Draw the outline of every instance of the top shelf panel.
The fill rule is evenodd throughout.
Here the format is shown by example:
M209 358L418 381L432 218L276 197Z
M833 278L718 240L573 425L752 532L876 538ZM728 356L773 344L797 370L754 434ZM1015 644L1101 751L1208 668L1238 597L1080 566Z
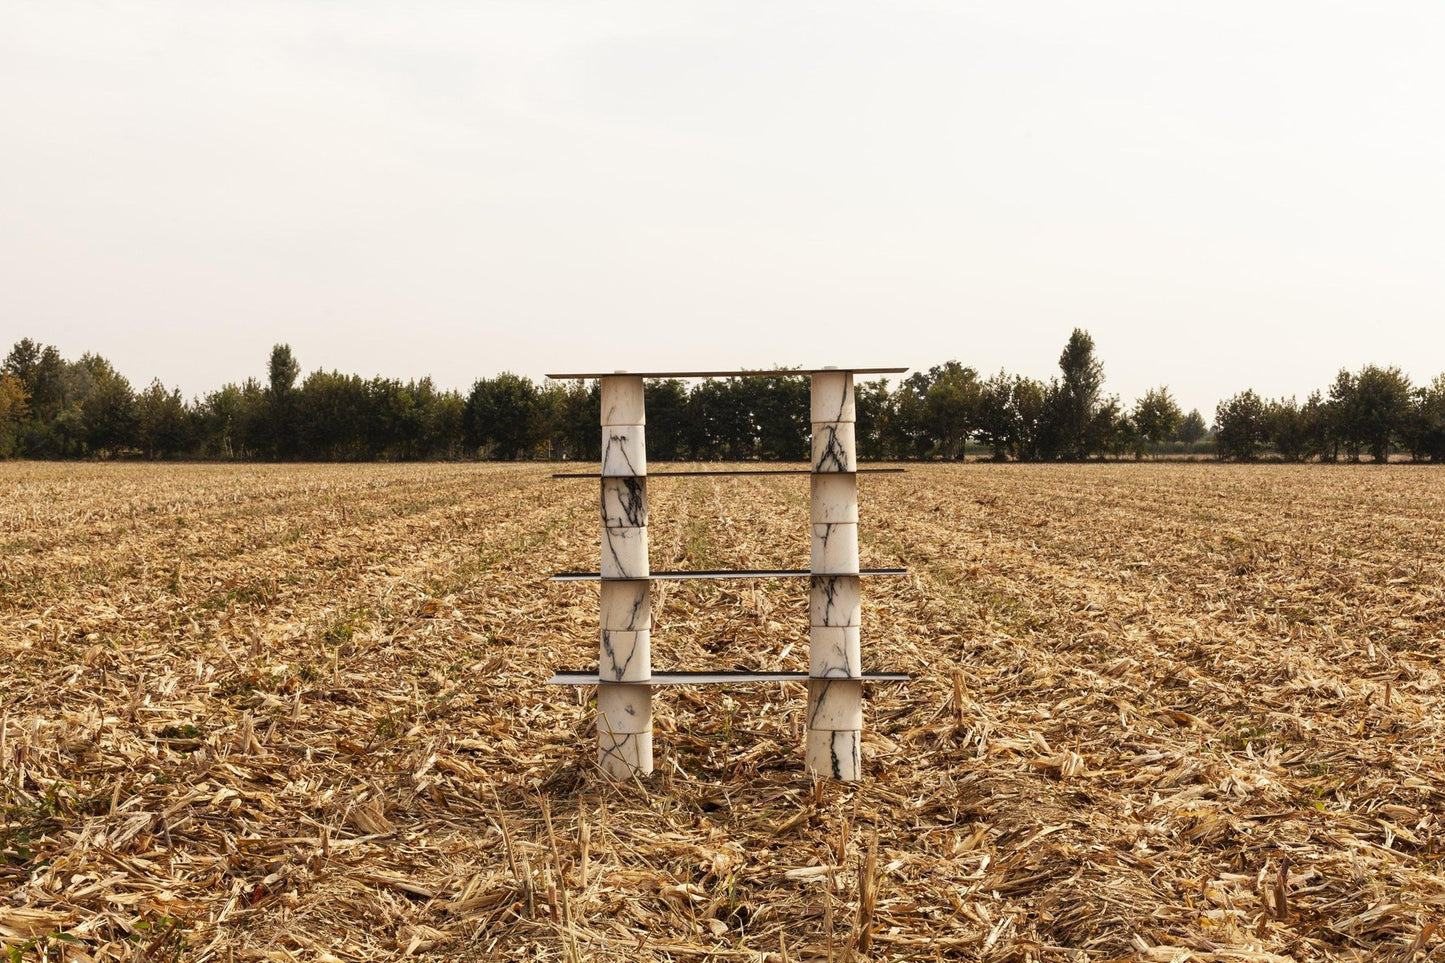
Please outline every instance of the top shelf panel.
M651 471L646 477L654 478L662 477L742 476L749 475L811 475L818 474L808 469L718 469L706 470ZM555 473L550 476L555 479L597 479L602 476L595 472L579 473ZM859 468L856 474L904 473L906 468Z
M897 374L909 371L907 367L850 368L836 367L784 370L742 369L736 370L692 371L618 371L583 373L556 373L544 375L551 380L590 380L617 376L650 378L772 377L783 377L838 372L859 375L886 374Z

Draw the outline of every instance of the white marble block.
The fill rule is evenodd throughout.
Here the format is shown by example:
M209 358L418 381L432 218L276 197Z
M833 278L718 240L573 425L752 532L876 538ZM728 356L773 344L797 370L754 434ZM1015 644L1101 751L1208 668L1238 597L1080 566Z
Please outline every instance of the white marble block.
M850 730L861 729L863 724L862 701L862 680L823 679L819 680L809 680L806 724L808 729L827 730Z
M856 473L816 473L811 476L810 506L812 524L838 523L858 523L858 490Z
M645 427L639 424L629 425L606 425L602 427L601 446L601 476L606 477L622 477L645 476L647 472L645 448Z
M810 627L809 662L809 676L816 679L831 678L857 678L861 676L861 626L823 626L815 625Z
M644 384L641 376L603 376L600 388L601 412L601 424L605 426L614 425L645 425Z
M855 428L854 422L814 422L812 426L811 456L813 472L822 473L853 472L857 471Z
M806 757L806 769L813 776L844 781L855 781L861 778L861 732L856 730L840 731L814 730L810 728L807 732Z
M599 655L599 677L605 682L647 682L650 678L650 630L633 631L611 630L604 628L601 632Z
M647 527L629 528L603 528L602 533L602 543L600 567L601 579L635 579L646 578L650 573L649 565Z
M647 685L603 683L597 686L597 727L599 732L616 734L650 732L652 727L651 687Z
M649 775L653 770L653 745L651 732L629 733L612 733L598 732L598 764L608 776L615 779L626 780L636 775Z
M860 580L856 575L838 576L816 576L811 579L810 604L810 625L815 626L861 626L861 605Z
M650 583L645 580L617 580L601 582L601 626L603 630L632 631L650 630L652 622Z
M601 512L603 526L609 528L646 526L647 520L646 477L604 477L601 481Z
M815 574L857 574L859 570L858 539L858 525L854 523L841 523L812 525L811 571Z
M852 372L843 371L814 372L811 382L811 421L816 422L854 422L856 418L854 384Z

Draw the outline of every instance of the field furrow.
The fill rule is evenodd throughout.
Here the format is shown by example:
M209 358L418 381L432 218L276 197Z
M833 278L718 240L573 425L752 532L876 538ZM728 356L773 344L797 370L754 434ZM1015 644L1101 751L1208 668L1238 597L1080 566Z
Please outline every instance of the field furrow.
M0 938L20 959L719 959L1403 959L1439 945L1445 800L1445 501L1437 472L1408 466L924 465L860 481L862 564L911 570L865 583L864 667L912 672L909 684L869 686L864 783L812 785L802 774L801 685L662 690L654 697L658 772L640 785L610 784L594 767L590 690L545 686L553 670L596 665L597 586L544 581L553 571L597 569L596 483L550 479L551 466L48 465L0 463ZM807 477L653 478L648 486L653 569L808 568ZM655 583L654 668L807 668L806 580Z

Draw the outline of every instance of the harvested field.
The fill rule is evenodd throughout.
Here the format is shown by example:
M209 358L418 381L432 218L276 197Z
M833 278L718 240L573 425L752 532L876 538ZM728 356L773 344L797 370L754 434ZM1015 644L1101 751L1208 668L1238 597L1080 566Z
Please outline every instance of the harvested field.
M1441 948L1445 892L1445 474L1415 466L926 466L861 480L863 565L909 565L911 576L865 584L864 667L913 672L908 686L873 686L867 708L866 783L813 785L802 776L802 685L661 692L657 698L657 772L645 786L611 784L595 770L587 691L544 686L553 669L595 666L596 585L545 583L552 570L596 568L595 486L550 479L547 465L179 466L0 464L0 938L20 960L674 959L1407 960ZM661 478L650 487L654 568L808 567L807 480ZM807 668L806 585L778 582L663 583L652 644L654 668Z

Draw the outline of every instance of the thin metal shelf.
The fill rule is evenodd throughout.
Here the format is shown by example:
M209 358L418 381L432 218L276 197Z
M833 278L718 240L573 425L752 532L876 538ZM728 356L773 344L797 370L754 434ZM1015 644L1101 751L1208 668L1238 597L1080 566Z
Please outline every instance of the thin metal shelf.
M880 569L865 569L852 573L815 573L808 570L710 570L655 572L633 579L609 579L606 581L649 581L707 579L812 577L831 578L851 576L899 576L908 574L904 568L884 568ZM558 582L603 581L599 572L562 572L552 576L547 580Z
M808 469L717 469L705 470L656 471L644 476L630 476L643 478L662 477L734 476L755 475L801 475L824 474L849 474L847 473L816 473ZM598 479L604 477L629 477L627 476L602 476L597 473L555 473L550 476L554 479ZM905 468L864 468L855 470L857 474L905 473Z
M811 679L807 672L733 671L705 671L690 671L653 672L649 680L634 682L619 682L601 679L597 671L559 671L549 681L548 685L587 685L604 684L656 686L783 682L805 682ZM823 677L815 681L905 682L910 680L909 673L872 672L851 679L838 677Z
M624 371L546 374L547 378L555 380L589 380L614 377L638 377L651 379L668 378L753 377L784 377L830 373L863 375L882 374L897 374L907 372L909 367L879 367L861 368L830 367L803 369L749 369L694 371Z

